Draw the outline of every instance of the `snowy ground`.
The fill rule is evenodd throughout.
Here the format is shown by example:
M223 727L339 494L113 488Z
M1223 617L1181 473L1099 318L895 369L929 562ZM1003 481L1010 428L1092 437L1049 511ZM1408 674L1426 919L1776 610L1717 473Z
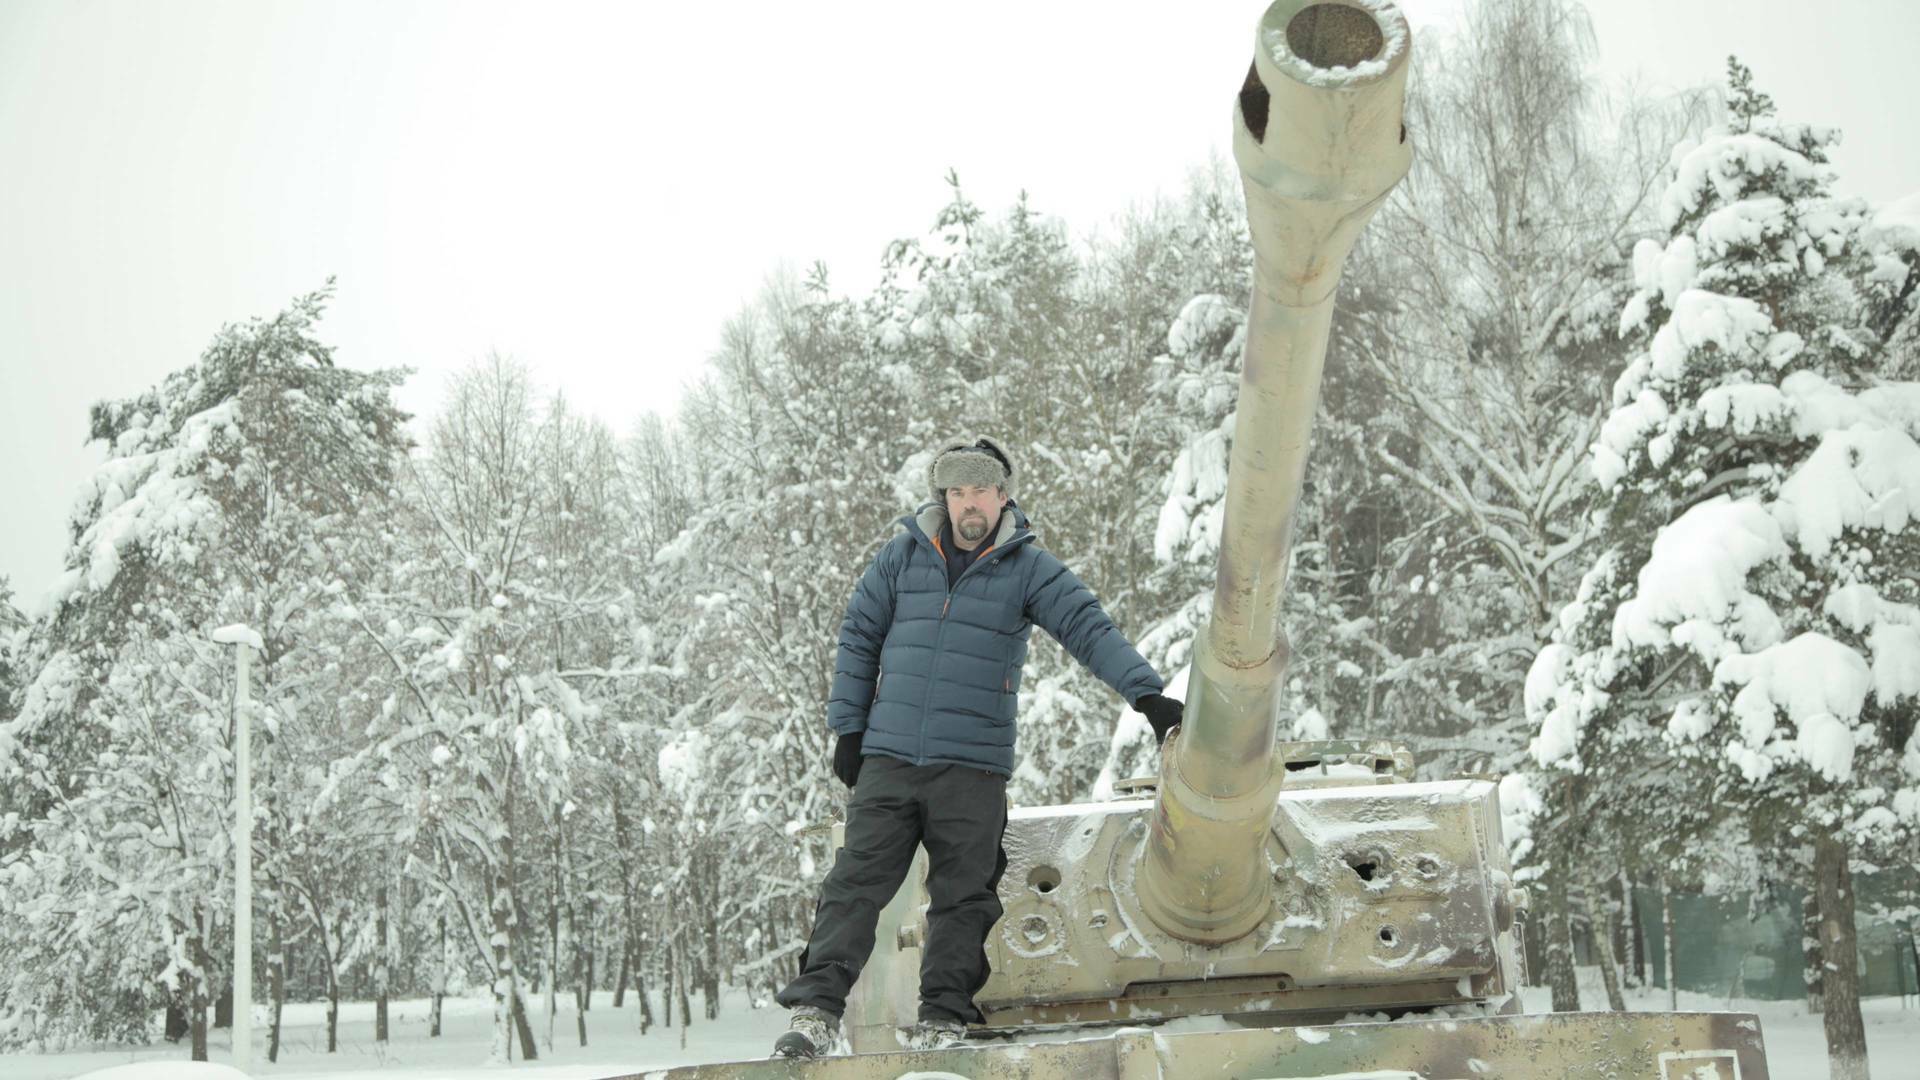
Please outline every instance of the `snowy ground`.
M340 1052L325 1054L324 1008L316 1004L289 1005L282 1061L269 1067L259 1056L253 1075L291 1078L348 1074L368 1080L498 1080L504 1070L486 1068L491 1008L490 1001L448 1001L442 1039L427 1038L426 1000L393 1003L391 1043L382 1051L372 1040L372 1005L353 1002L342 1007ZM640 1036L631 997L624 1011L612 1012L610 994L598 995L588 1017L589 1047L578 1047L570 999L563 999L553 1029L555 1047L547 1050L545 1012L535 1027L543 1042L541 1061L511 1067L511 1075L538 1080L586 1080L650 1068L763 1056L785 1022L783 1010L751 1008L743 993L728 992L718 1022L696 1021L687 1031L684 1049L679 1029ZM1828 1076L1820 1017L1808 1016L1802 1003L1734 1001L1731 1008L1760 1015L1774 1080L1819 1080ZM1866 1028L1874 1080L1920 1080L1920 1003L1878 997L1865 1003ZM186 1056L185 1044L103 1048L42 1055L0 1055L0 1076L10 1080L59 1080L109 1066L178 1061ZM1727 999L1683 991L1680 1006L1693 1011L1729 1010ZM1595 970L1583 971L1583 1002L1590 1008L1605 1002ZM1664 1009L1665 993L1630 993L1630 1005L1643 1011ZM230 1061L226 1031L213 1035L213 1061ZM1528 990L1529 1011L1546 1011L1546 991Z

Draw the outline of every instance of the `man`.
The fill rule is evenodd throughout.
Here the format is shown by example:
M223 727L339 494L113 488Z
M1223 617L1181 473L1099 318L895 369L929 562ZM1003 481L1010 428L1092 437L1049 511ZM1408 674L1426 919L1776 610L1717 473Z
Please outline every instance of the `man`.
M984 938L1003 912L995 891L1006 862L1000 843L1006 820L1006 784L1014 763L1016 702L1031 624L1040 624L1085 666L1146 716L1160 741L1181 720L1182 703L1162 696L1163 681L1106 615L1093 595L1059 559L1039 546L1023 512L1007 495L1013 466L1001 447L985 439L946 447L928 469L934 499L900 521L906 530L884 546L857 583L841 628L827 719L837 737L833 770L853 790L844 844L824 884L798 977L776 997L794 1013L775 1050L780 1056L812 1058L837 1038L846 997L873 949L878 913L900 887L918 845L928 851L928 929L921 974L919 1020L909 1042L920 1049L957 1044L980 1015L971 999L988 978Z

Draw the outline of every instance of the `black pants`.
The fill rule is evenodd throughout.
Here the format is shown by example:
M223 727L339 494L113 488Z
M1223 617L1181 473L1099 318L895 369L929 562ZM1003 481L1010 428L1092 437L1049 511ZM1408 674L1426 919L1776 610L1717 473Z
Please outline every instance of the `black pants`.
M919 844L928 849L930 906L921 973L919 1014L921 1020L981 1020L972 999L989 975L983 942L1003 912L996 890L1007 863L1000 845L1006 824L1005 778L985 770L953 765L915 766L884 755L867 756L850 804L844 844L823 884L799 976L775 997L784 1006L811 1005L842 1015L846 997L872 952L879 912L899 890Z

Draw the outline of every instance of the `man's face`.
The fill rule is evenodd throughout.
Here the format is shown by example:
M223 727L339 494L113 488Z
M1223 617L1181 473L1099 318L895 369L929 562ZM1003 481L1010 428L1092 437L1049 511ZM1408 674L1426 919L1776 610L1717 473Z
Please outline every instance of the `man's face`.
M1007 499L999 487L974 485L948 488L946 492L946 504L958 541L965 550L972 550L997 523Z

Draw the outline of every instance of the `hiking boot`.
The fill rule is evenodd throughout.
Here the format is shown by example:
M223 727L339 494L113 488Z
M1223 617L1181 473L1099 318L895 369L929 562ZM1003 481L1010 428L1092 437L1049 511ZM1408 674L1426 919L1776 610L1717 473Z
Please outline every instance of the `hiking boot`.
M967 1025L957 1020L923 1020L916 1023L906 1034L905 1043L907 1048L915 1050L946 1049L967 1046Z
M830 1051L839 1034L840 1026L839 1018L823 1009L811 1006L797 1006L792 1010L788 1030L777 1039L774 1049L774 1056L790 1058L814 1058Z

